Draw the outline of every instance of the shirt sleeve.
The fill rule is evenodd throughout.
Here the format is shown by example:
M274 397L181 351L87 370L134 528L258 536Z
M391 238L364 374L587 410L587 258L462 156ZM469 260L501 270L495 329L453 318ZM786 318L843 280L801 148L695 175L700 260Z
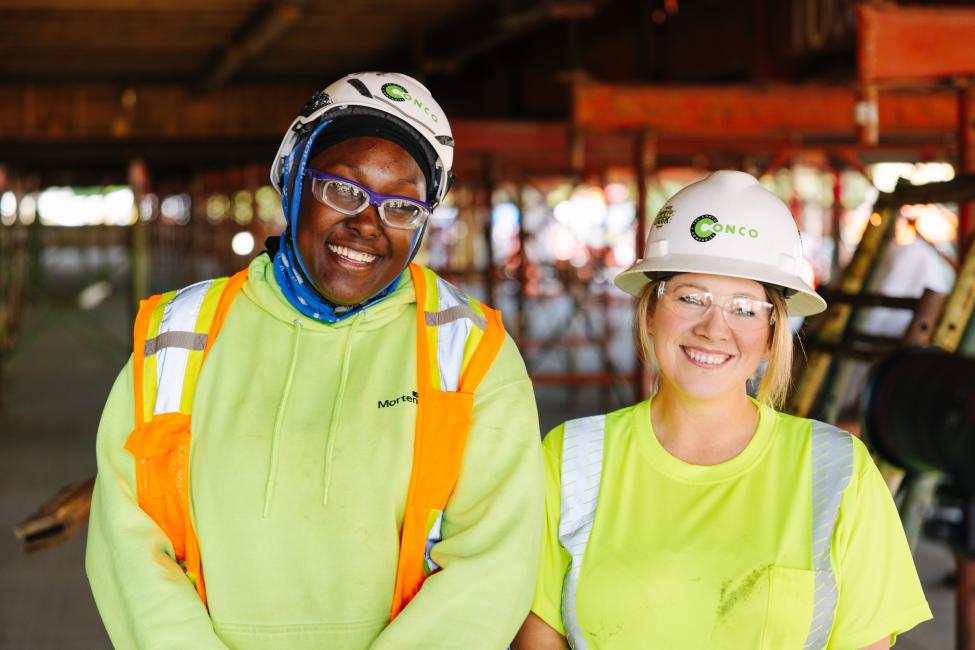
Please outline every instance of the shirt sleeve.
M543 447L545 467L545 517L541 556L532 611L560 634L565 635L561 611L562 593L564 578L572 559L559 541L559 528L561 505L561 452L564 433L564 425L560 425L546 436Z
M543 512L543 479L539 425L532 386L516 346L508 336L475 396L473 418L458 482L445 510L442 529L443 539L432 548L431 558L443 569L427 578L417 595L376 640L371 648L383 650L414 648L494 649L507 647L528 614L537 567Z
M833 557L839 593L835 619L828 648L838 650L861 648L886 637L893 643L897 635L932 617L922 589L902 525L891 495L876 466L863 444L854 438L854 474L842 500L834 534Z
M222 649L226 647L215 634L207 611L192 584L175 561L173 547L166 535L137 504L134 458L124 447L134 422L131 360L114 384L99 425L96 447L98 473L92 498L86 554L86 570L96 604L113 646L120 648L160 649L179 648Z

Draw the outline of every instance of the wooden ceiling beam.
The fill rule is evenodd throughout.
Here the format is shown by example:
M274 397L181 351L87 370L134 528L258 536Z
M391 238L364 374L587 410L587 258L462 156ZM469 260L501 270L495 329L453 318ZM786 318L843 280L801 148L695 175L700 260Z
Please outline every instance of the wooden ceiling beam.
M211 92L223 86L237 71L245 60L258 56L271 45L303 14L306 0L279 0L270 5L261 7L241 27L222 48L211 68L204 76L200 89L204 92Z
M121 142L129 140L165 140L279 137L316 87L310 83L240 84L221 88L201 97L179 84L0 84L0 142L11 139L44 141L113 140Z
M595 16L603 0L543 0L536 5L520 11L503 16L497 21L493 29L484 31L476 30L481 35L471 38L452 52L428 58L421 64L424 74L457 74L469 60L489 51L494 50L519 37L555 21L575 21L589 19Z

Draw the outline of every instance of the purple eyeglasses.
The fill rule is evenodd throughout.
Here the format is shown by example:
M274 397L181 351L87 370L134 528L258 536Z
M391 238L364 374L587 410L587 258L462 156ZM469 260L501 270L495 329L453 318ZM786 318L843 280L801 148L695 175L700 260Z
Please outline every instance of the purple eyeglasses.
M347 215L354 215L360 213L370 205L376 206L383 223L389 227L403 229L415 229L421 227L432 211L432 206L422 201L402 196L378 194L366 187L350 180L309 168L304 172L311 180L311 190L316 199L330 208Z

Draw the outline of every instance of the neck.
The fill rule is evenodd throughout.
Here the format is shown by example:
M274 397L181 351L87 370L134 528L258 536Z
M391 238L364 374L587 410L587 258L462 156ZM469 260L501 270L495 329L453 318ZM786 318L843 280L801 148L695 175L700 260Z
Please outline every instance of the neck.
M694 398L687 395L661 377L660 386L654 398L651 411L651 417L654 434L667 452L685 462L698 465L712 465L727 461L741 453L752 439L758 424L758 409L743 391L704 400Z

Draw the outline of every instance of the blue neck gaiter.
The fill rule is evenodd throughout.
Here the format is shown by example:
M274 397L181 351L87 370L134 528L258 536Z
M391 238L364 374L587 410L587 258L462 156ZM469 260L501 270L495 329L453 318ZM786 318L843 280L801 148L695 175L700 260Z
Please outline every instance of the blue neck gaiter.
M293 307L306 316L320 322L333 323L349 317L386 297L394 291L399 282L400 274L386 287L360 304L348 306L334 304L323 297L304 273L299 265L300 257L291 244L290 237L287 229L280 237L279 249L274 255L273 262L275 278L284 296Z

